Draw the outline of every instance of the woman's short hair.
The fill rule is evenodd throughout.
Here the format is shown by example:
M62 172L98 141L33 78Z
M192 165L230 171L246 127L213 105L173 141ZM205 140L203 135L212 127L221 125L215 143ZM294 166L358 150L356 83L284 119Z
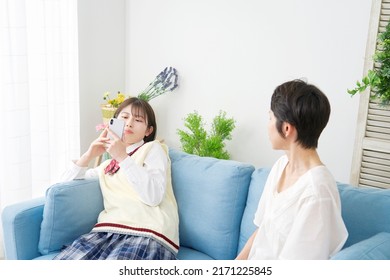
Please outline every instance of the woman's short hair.
M145 118L147 125L148 128L153 127L153 132L149 135L144 137L144 143L149 142L155 140L156 135L157 131L157 126L155 114L153 109L150 104L146 101L137 97L131 97L122 102L121 104L117 109L114 115L115 118L117 118L119 114L123 109L124 108L130 105L131 105L132 115L136 116L137 115L143 116Z
M296 141L304 148L317 148L318 144L318 140L323 130L327 124L330 116L331 109L329 101L325 94L315 86L307 83L301 80L294 80L283 83L275 89L271 99L271 109L276 119L276 127L279 133L284 137L282 130L283 123L286 122L294 126L298 133Z

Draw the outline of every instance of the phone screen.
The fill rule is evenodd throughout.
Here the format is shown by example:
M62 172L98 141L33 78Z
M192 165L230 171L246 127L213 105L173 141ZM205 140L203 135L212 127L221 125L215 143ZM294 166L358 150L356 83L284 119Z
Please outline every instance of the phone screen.
M114 133L118 135L118 137L122 139L123 135L124 127L125 123L124 120L115 118L111 118L109 122L109 127ZM112 137L109 132L109 136L112 140L114 138Z

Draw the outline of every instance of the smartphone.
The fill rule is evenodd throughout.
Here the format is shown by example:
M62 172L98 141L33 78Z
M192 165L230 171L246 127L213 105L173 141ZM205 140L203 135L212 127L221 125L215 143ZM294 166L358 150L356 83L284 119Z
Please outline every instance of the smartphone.
M125 124L124 120L115 118L111 118L109 121L109 126L110 130L117 134L120 139L122 139L123 135L124 128ZM112 141L113 139L113 138L110 134L110 133L108 134Z

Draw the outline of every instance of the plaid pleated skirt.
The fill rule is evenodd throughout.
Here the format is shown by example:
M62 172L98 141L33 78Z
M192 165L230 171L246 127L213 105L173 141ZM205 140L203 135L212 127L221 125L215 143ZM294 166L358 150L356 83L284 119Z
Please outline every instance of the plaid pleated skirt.
M176 260L176 255L161 244L153 239L146 237L137 236L105 232L91 232L81 236L59 253L54 259L57 260Z

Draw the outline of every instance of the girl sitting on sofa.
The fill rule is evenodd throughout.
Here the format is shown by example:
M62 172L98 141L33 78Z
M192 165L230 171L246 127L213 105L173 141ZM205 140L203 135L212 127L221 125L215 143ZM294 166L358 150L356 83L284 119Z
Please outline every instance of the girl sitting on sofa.
M115 117L125 121L124 134L121 139L107 127L96 140L91 143L89 148L78 161L72 162L70 167L64 174L62 181L84 178L98 177L103 197L104 209L99 215L97 223L90 232L81 236L57 255L55 259L67 260L72 259L110 259L151 259L168 260L175 259L179 248L178 225L178 210L171 183L171 172L167 146L154 139L157 129L154 111L148 102L134 97L125 100L116 111ZM112 159L104 161L96 168L87 170L88 163L105 152L109 153Z
M271 98L270 119L268 129L269 138L274 149L286 151L284 155L276 162L271 170L262 194L254 220L257 229L249 239L236 259L328 259L341 249L347 238L348 234L341 216L340 198L335 180L320 158L316 150L319 137L328 122L331 109L327 97L316 87L299 80L294 80L282 84L276 88Z

